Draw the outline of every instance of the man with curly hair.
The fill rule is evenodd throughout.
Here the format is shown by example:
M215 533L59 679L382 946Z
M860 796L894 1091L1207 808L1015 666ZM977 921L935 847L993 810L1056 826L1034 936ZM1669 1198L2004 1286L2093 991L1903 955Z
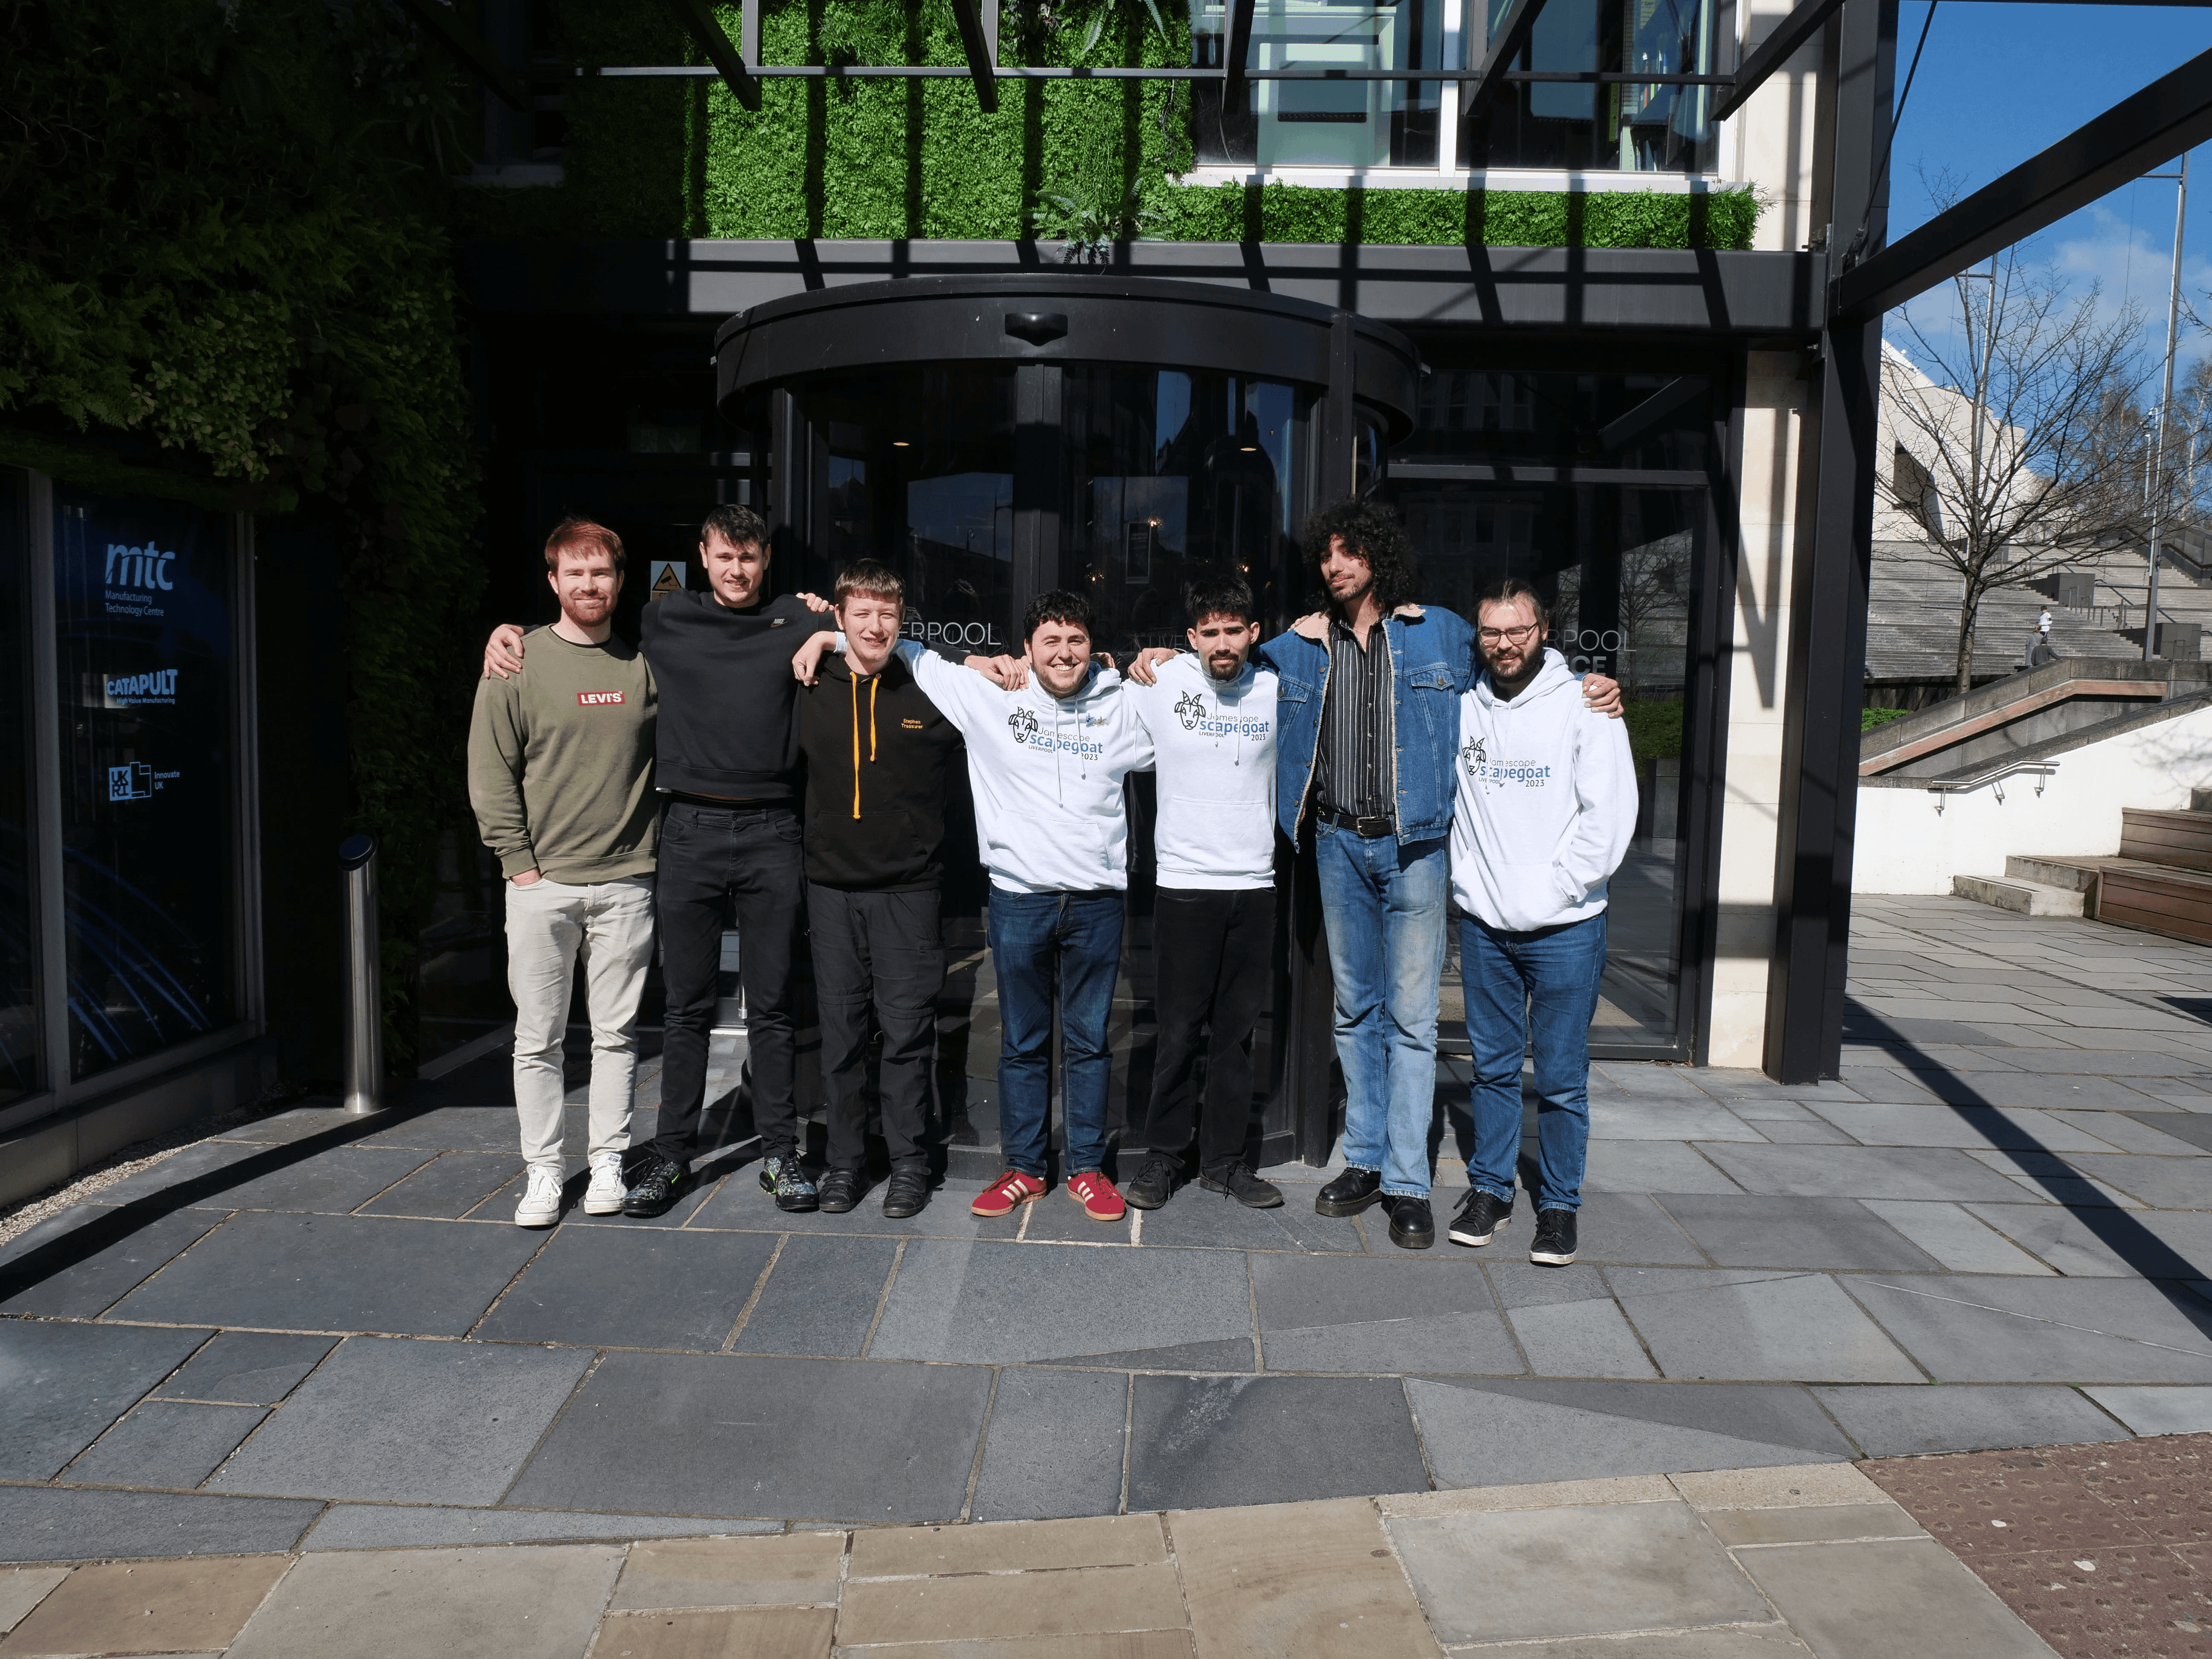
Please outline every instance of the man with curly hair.
M1292 841L1310 826L1335 988L1335 1042L1347 1091L1343 1173L1322 1188L1315 1206L1321 1215L1347 1217L1379 1203L1388 1207L1391 1242L1405 1249L1430 1249L1435 1242L1427 1142L1434 1115L1436 1023L1450 884L1447 841L1453 812L1460 698L1483 670L1472 627L1452 611L1413 604L1416 556L1396 512L1374 501L1352 499L1320 508L1305 525L1301 544L1319 610L1263 647L1279 676L1277 823ZM1618 685L1599 676L1584 679L1583 694L1601 714L1619 711Z

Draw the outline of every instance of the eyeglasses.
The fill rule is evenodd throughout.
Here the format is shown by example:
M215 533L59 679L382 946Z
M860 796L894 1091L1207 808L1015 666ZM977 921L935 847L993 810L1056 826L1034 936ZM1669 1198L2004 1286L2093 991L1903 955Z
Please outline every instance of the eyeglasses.
M1538 630L1540 625L1534 623L1504 629L1485 627L1477 629L1478 637L1483 645L1496 645L1505 641L1518 645L1527 642Z

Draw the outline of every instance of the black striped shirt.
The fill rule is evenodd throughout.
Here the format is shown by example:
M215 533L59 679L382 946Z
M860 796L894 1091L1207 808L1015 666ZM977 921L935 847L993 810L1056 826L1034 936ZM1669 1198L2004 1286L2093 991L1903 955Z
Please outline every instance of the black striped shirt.
M1362 647L1354 631L1340 619L1332 618L1330 628L1330 670L1320 735L1316 794L1321 808L1368 817L1395 817L1393 758L1395 745L1394 668L1384 622L1379 618L1370 627L1367 647Z

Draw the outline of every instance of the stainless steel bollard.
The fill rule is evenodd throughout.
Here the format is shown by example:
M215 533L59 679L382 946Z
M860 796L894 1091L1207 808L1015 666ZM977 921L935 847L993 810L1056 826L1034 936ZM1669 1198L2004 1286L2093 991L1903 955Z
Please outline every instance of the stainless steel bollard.
M383 1071L381 1033L380 977L376 876L376 837L362 833L347 837L338 851L345 883L346 1009L344 1069L344 1109L350 1115L368 1115L381 1109Z

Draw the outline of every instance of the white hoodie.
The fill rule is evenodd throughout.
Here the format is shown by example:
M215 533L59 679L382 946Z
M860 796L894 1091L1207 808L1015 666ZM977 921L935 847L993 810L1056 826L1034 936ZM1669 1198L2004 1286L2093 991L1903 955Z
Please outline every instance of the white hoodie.
M1273 885L1276 674L1249 663L1231 682L1216 681L1197 655L1180 655L1160 664L1154 686L1129 683L1122 690L1148 735L1156 758L1158 808L1155 837L1158 886L1170 889L1261 889Z
M1044 691L1034 673L1023 690L1009 692L972 669L953 664L916 641L903 641L897 647L922 690L967 739L969 771L977 820L980 856L996 889L1019 893L1124 890L1127 885L1127 821L1121 784L1127 774L1152 765L1152 748L1142 726L1123 701L1123 684L1111 672L1094 672L1078 693L1062 701Z
M1624 858L1633 834L1639 797L1626 726L1583 707L1578 683L1559 653L1547 648L1535 678L1509 702L1494 696L1487 673L1462 696L1450 854L1454 899L1462 911L1504 931L1523 932L1583 920L1606 908L1607 880Z

